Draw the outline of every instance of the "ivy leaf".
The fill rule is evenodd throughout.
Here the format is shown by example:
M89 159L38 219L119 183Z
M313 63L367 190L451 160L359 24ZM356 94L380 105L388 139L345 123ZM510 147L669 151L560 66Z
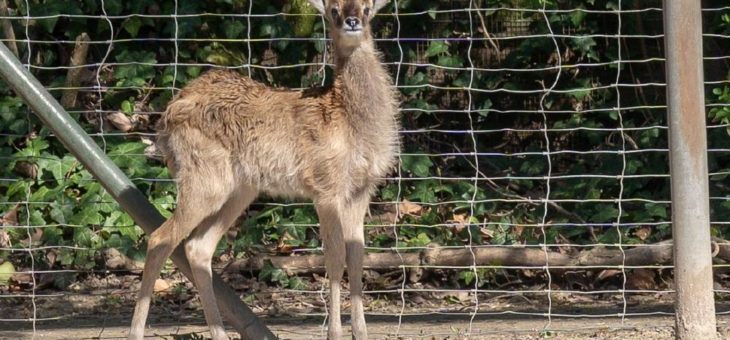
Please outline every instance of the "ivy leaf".
M64 266L69 266L73 264L74 262L74 251L68 248L62 248L57 250L57 262Z
M448 43L445 41L441 41L435 40L437 41L431 41L428 48L425 53L425 56L428 58L442 54L447 53L448 53L449 47Z
M664 205L652 203L648 203L644 205L645 209L645 212L649 215L656 218L665 219L668 217L667 210L668 207Z
M8 187L6 194L7 197L12 197L16 195L21 195L26 198L26 194L31 186L31 183L27 181L17 181L13 183Z
M132 113L134 110L134 106L130 100L124 100L122 103L121 108L122 112L127 113Z
M192 78L195 78L199 76L202 70L200 66L191 66L186 69L186 74Z
M59 18L58 14L82 14L76 3L71 1L44 1L44 2L31 5L31 13L35 16L46 16L46 18L38 19L37 22L46 32L53 33L59 21Z
M51 172L55 180L60 181L64 180L69 173L76 168L79 164L76 159L72 156L67 155L60 160L56 162L53 166L49 166Z
M62 227L54 226L46 226L43 230L43 239L45 244L60 245L64 243L63 237L64 233Z
M42 226L47 224L46 220L45 219L43 211L36 209L32 209L29 220L31 225Z
M468 270L464 270L466 271L461 271L459 274L459 279L460 279L464 281L466 285L471 285L476 279L476 275L474 271Z
M409 245L412 247L422 247L427 245L431 243L432 241L430 237L425 233L419 233L418 236L409 240Z
M137 37L140 29L143 24L142 20L138 17L134 16L129 18L123 22L122 26L130 35L133 38Z
M401 157L402 163L402 168L417 177L427 177L430 173L430 169L433 165L433 163L429 157L424 155L404 155Z
M114 77L117 81L117 86L144 86L148 80L154 79L155 74L155 70L153 65L157 63L156 55L152 52L133 50L123 50L114 58L119 62L129 64L118 65L114 70Z
M297 277L293 277L289 279L287 284L287 288L294 290L300 290L307 289L307 284L301 278Z
M119 144L109 152L109 156L116 165L125 170L128 175L133 176L143 169L147 168L147 162L144 154L144 150L146 147L142 142L129 142L127 143Z
M574 11L570 16L572 24L576 27L580 26L583 22L587 14L585 11L581 10L584 6L580 6L579 9Z
M382 187L380 196L382 200L388 201L396 199L396 198L398 194L399 188L398 186L393 184L389 184Z
M591 37L579 37L575 39L574 38L574 42L576 47L579 51L581 51L584 56L589 54L597 44L595 40Z
M58 202L51 203L51 208L50 215L52 219L56 222L60 224L66 224L72 218L73 214L73 210L74 206L71 204L65 203L67 204L62 204Z
M223 24L224 33L227 38L232 39L239 37L244 30L245 28L243 24L239 21L225 21Z
M465 64L462 58L458 56L444 55L442 55L438 57L437 64L438 65L446 67L450 67L454 68L461 67Z
M439 185L435 180L426 180L424 181L418 181L414 189L411 193L407 198L414 201L418 201L424 203L433 203L438 201L435 188Z
M46 201L49 196L50 196L51 190L46 186L42 186L37 189L30 195L29 200L31 202L42 202Z
M96 207L92 205L88 205L70 219L70 223L72 224L84 226L93 225L99 225L103 222L103 218Z
M104 10L105 8L107 14L110 15L118 15L122 12L123 8L122 1L120 0L106 0L104 3Z
M260 281L283 282L288 281L288 277L284 271L279 268L275 267L270 260L266 260L263 267L260 272L258 278Z
M42 151L49 148L49 143L45 139L39 138L34 138L29 141L24 149L14 154L12 158L25 160L29 158L34 158L40 156Z
M596 207L596 211L591 218L591 221L598 223L604 222L608 222L617 218L618 214L617 208L612 205L606 204L601 204Z
M159 197L152 200L153 204L162 215L166 218L172 217L172 210L175 203L175 199L170 195L164 195L166 196Z
M74 228L74 232L73 239L75 245L83 247L92 247L92 239L94 235L91 230L85 227L78 227Z

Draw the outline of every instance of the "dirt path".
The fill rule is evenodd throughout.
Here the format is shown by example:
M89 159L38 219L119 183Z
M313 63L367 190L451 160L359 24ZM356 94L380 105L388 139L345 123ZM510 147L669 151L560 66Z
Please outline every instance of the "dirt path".
M479 294L479 314L470 324L474 302L468 292L409 293L399 296L383 294L367 294L368 326L370 339L638 339L673 339L672 294L572 294L556 291L551 294L552 299L548 301L543 293ZM0 339L125 339L135 302L134 284L139 276L131 276L127 279L106 277L98 282L88 282L87 289L59 291L38 291L32 300L25 296L4 296L0 301ZM263 286L242 287L244 300L271 330L282 339L325 339L324 319L325 303L317 289L306 293ZM156 296L152 307L147 334L150 339L205 339L208 334L195 293L182 281L178 288ZM719 339L730 339L730 301L717 299ZM544 314L548 305L552 307L550 324ZM34 315L38 320L34 328L29 319ZM623 312L629 315L622 321L618 315ZM238 335L231 330L230 336L236 340ZM345 332L350 331L346 321ZM402 310L405 316L398 318Z
M368 323L371 339L543 339L673 339L673 318L669 316L629 317L622 323L620 318L553 318L548 331L543 331L547 320L505 315L497 317L477 318L471 325L471 338L465 335L469 328L469 316L422 315L404 317L399 328L397 317L371 317ZM35 332L26 323L14 325L17 329L5 322L0 329L0 339L30 339L35 335L35 339L123 339L128 329L128 319L116 318L111 319L85 316L78 319L78 323L71 320L50 321L37 323ZM204 339L208 334L203 321L198 314L174 319L153 318L147 333L150 339ZM321 317L311 318L265 318L264 322L282 339L324 339L325 335ZM730 338L730 316L719 316L718 323L721 339ZM237 334L230 332L231 337L237 338Z

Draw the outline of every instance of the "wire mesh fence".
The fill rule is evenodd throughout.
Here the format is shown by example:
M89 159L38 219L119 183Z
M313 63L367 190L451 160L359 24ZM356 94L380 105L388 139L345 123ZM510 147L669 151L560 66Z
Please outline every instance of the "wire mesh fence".
M610 319L621 324L648 316L672 315L671 227L662 18L661 1L433 1L415 2L395 0L375 21L376 43L402 97L403 148L398 167L379 192L367 218L366 292L368 317L387 320L374 336L437 337L459 334L488 337L503 333L567 330L559 321L589 319L568 328L599 328L591 319ZM245 1L211 2L175 1L0 2L4 42L68 109L94 139L167 217L175 207L175 186L155 150L153 125L172 95L206 69L231 68L274 86L293 88L329 85L333 79L326 29L320 17L301 0L265 2ZM142 232L5 85L0 105L0 156L3 165L0 177L0 257L1 321L36 332L36 324L84 318L109 324L127 324L145 250ZM257 313L319 320L326 318L324 272L316 217L311 203L261 197L220 245L216 265ZM730 94L727 53L730 34L730 7L708 0L703 8L712 227L718 241L727 238L730 212L727 177L730 172ZM157 309L171 315L160 323L201 323L201 319L187 319L185 311L197 308L192 286L171 268L159 283ZM725 314L727 248L716 245L716 291L719 314ZM407 326L418 318L449 318L447 324L421 331ZM514 317L529 321L487 330L480 321ZM324 336L290 329L282 331L285 337Z

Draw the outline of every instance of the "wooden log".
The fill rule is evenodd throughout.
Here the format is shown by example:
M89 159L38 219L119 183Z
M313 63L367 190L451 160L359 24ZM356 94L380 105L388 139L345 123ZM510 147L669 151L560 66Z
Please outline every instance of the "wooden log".
M636 266L661 265L670 264L672 261L672 241L665 241L652 245L638 246L623 246L624 250L623 252L617 247L613 247L609 249L602 247L580 252L576 262L572 262L571 265L582 266L615 266L619 265Z
M70 67L67 73L65 84L65 86L60 103L65 109L76 107L78 88L81 83L81 77L84 70L80 66L86 62L89 48L89 43L90 39L87 33L81 33L76 39L74 48L70 60Z
M727 241L719 238L714 237L713 240L714 243L717 248L715 251L716 257L724 260L728 262L730 262L730 242Z
M569 254L535 247L505 246L447 249L436 247L428 247L419 252L399 253L391 252L367 254L364 260L365 268L377 270L391 270L405 266L413 269L435 267L450 268L467 267L472 265L483 266L506 266L536 268L541 268L547 265L555 267L555 270L563 270L567 267L610 267L622 265L635 266L668 265L672 263L672 240L650 245L624 245L622 250L617 247L598 247ZM226 271L251 272L259 272L269 260L273 266L281 269L290 274L315 273L324 273L324 255L304 255L302 256L256 256L246 259L239 259L226 266ZM727 254L730 258L730 243L723 241L718 257Z
M469 266L475 264L481 266L514 266L537 267L545 266L548 263L554 266L564 266L569 264L571 259L568 255L552 251L546 251L540 248L528 247L489 247L485 248L473 248L473 257L471 250L467 248L461 249L446 249L430 248L426 250L425 261L422 265L452 267ZM430 252L435 252L435 254L427 254Z
M283 270L290 275L309 273L325 273L324 255L303 255L301 256L257 256L245 259L239 259L232 262L226 267L225 271L242 272L257 272L263 269L268 261L275 267ZM371 253L365 255L364 262L364 268L369 269L389 269L398 268L402 265L409 266L417 266L420 264L419 253L407 253L401 254L403 259L394 253Z

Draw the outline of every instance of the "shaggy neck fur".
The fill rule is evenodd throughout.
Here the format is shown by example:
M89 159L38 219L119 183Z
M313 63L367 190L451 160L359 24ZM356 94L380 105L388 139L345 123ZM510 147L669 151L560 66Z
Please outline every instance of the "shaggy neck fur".
M397 102L390 77L382 65L380 55L373 46L372 40L368 39L353 49L346 55L339 54L336 58L336 72L335 89L341 96L344 107L352 127L359 133L366 133L370 131L377 133L386 133L396 130L395 123L395 118L397 114Z

